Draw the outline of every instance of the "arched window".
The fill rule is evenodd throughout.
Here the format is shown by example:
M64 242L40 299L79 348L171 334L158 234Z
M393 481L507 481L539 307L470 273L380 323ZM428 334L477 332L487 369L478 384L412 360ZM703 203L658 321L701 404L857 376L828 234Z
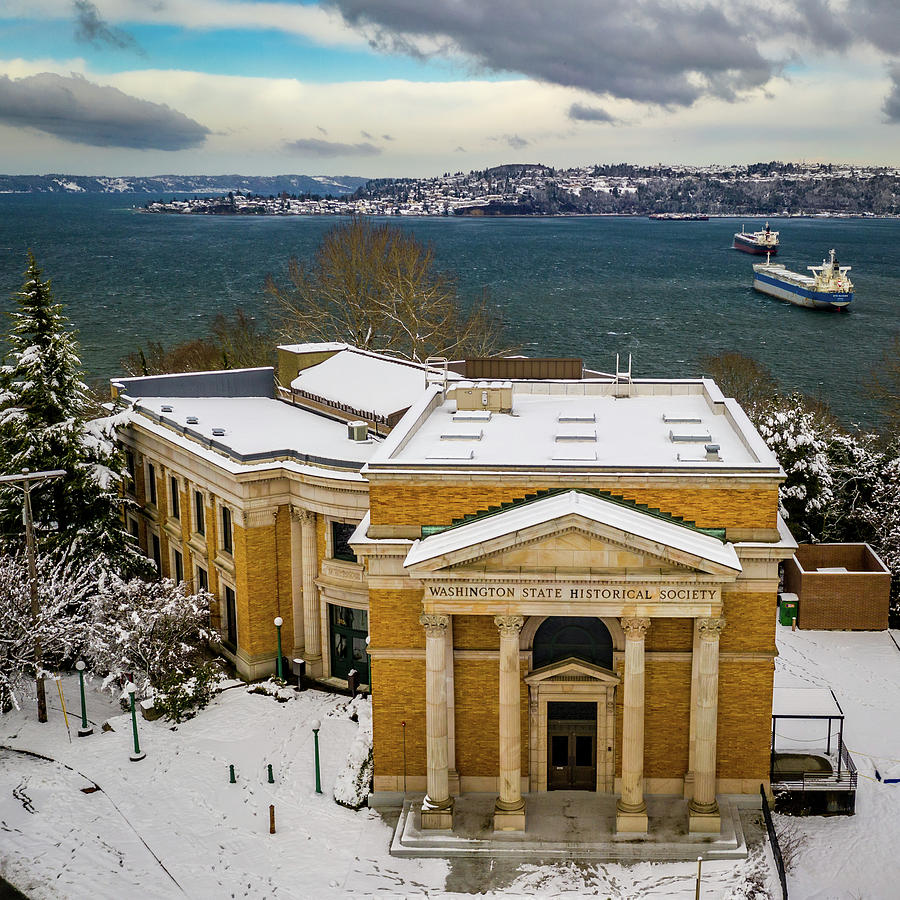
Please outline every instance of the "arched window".
M534 636L532 666L536 669L572 657L609 669L612 669L613 644L611 635L601 620L597 618L579 617L549 617L541 624Z

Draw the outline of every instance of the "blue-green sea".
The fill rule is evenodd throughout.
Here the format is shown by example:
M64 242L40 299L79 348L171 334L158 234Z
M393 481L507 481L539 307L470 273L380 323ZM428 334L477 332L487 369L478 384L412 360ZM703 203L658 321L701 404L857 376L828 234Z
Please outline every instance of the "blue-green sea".
M644 218L391 219L434 245L438 265L457 273L464 301L479 297L485 288L505 322L512 342L529 354L581 356L589 366L609 371L617 354L632 355L635 376L688 376L700 373L702 356L735 350L753 356L774 370L783 386L825 398L845 421L877 424L877 412L865 392L871 371L900 328L900 219L771 219L781 234L779 261L802 272L835 248L842 264L851 266L857 295L847 315L797 308L751 291L753 257L730 249L734 231L763 225L760 220L716 219L705 222L665 222ZM135 207L151 198L116 195L0 194L0 299L9 310L9 296L21 287L27 248L32 249L79 332L83 362L93 377L118 375L121 357L153 339L168 345L204 334L212 315L240 307L265 318L271 307L262 287L267 273L281 274L290 255L310 259L323 233L339 221L332 218L243 218L140 214Z

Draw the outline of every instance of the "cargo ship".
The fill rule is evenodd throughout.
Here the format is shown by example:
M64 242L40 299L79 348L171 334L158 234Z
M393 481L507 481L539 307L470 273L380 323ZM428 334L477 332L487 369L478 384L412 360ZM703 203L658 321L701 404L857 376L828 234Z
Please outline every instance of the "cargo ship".
M745 232L742 224L742 231L734 234L733 249L757 255L776 254L778 250L779 240L779 232L771 230L767 221L764 229L756 232Z
M832 248L829 260L824 260L820 266L807 266L812 275L805 275L787 270L783 265L770 262L768 256L765 263L754 264L753 289L800 306L819 309L845 310L853 299L853 285L847 274L851 266L840 266Z

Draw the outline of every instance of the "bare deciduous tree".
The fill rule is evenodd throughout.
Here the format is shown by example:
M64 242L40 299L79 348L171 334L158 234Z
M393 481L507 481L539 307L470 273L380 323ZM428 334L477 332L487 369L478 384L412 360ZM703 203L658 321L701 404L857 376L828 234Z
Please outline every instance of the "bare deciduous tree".
M417 361L436 354L454 358L491 355L501 351L501 325L484 298L467 312L460 306L454 277L436 269L433 248L398 227L357 218L330 230L323 238L311 267L292 257L288 265L287 284L280 284L270 274L266 288L279 304L282 334L290 340L343 341L364 349L390 352Z

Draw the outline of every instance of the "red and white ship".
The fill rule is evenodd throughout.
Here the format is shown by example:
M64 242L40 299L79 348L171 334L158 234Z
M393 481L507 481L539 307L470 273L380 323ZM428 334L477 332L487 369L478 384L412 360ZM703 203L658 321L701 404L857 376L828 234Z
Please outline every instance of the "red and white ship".
M774 255L778 252L779 238L779 232L771 230L768 222L766 222L764 229L756 232L745 232L742 224L742 232L734 234L733 248L748 253L758 255Z

